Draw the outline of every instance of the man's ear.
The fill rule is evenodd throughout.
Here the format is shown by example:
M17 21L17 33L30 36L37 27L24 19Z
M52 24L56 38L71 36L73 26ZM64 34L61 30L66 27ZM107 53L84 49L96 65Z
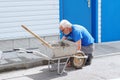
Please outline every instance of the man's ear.
M69 28L69 31L72 32L72 28Z

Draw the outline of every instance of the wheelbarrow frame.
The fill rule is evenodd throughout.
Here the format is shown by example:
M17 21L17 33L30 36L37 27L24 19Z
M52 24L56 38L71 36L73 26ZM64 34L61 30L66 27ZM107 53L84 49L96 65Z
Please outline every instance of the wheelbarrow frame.
M48 60L48 67L49 71L53 71L57 70L57 75L58 74L61 74L67 71L65 71L65 70L68 62L71 57L80 59L86 59L84 61L86 60L87 56L83 54L85 53L81 52L81 51L76 52L79 53L85 56L78 56L73 54L74 55L69 55L60 57L56 57L52 58L38 51L33 51L33 53L41 55L45 60ZM82 62L84 63L81 65L81 67L85 65L83 64L86 62ZM65 59L65 61L61 62L61 60L62 60ZM62 68L61 70L61 66L62 64ZM55 63L55 61L56 61L56 62ZM57 69L56 68L57 66Z

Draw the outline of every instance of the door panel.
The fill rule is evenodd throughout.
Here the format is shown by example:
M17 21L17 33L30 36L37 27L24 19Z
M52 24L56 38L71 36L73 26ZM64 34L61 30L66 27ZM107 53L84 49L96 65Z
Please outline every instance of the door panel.
M62 15L61 13L62 19L66 19L70 21L70 22L74 24L78 24L82 25L87 28L90 33L92 33L91 26L91 5L88 6L88 1L91 1L89 0L62 0L61 3L62 8L61 6L62 10L61 8Z
M101 24L102 22L101 34L102 40L101 38L102 42L112 41L115 41L120 40L120 23L119 25L120 21L120 8L119 10L120 6L120 0L102 0L102 14L101 12L102 19L101 17L102 21Z

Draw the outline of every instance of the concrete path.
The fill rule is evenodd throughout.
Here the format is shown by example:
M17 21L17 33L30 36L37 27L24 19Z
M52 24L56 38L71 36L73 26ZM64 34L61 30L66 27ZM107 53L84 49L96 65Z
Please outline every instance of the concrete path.
M67 73L66 73L62 75L58 75L56 71L52 72L50 72L48 71L48 67L46 66L41 66L28 69L18 70L9 72L5 72L0 74L0 80L120 80L120 55L113 55L115 56L111 55L113 56L107 56L96 58L93 59L93 61L92 65L85 67L82 69L77 70L73 69L67 69Z
M43 61L44 60L40 55L36 55L31 53L24 53L20 52L22 53L14 52L3 52L5 53L0 52L0 72L4 71L13 70L24 68L28 68L36 66L39 66L44 64ZM120 41L118 41L114 42L100 43L95 44L95 52L94 56L97 57L105 56L110 55L112 55L119 54L120 50ZM39 49L34 49L37 50Z

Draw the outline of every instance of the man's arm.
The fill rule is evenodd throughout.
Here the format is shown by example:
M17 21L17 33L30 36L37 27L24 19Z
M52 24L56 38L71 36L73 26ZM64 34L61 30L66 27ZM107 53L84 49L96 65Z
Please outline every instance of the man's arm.
M77 50L81 50L81 39L76 42L77 48Z

